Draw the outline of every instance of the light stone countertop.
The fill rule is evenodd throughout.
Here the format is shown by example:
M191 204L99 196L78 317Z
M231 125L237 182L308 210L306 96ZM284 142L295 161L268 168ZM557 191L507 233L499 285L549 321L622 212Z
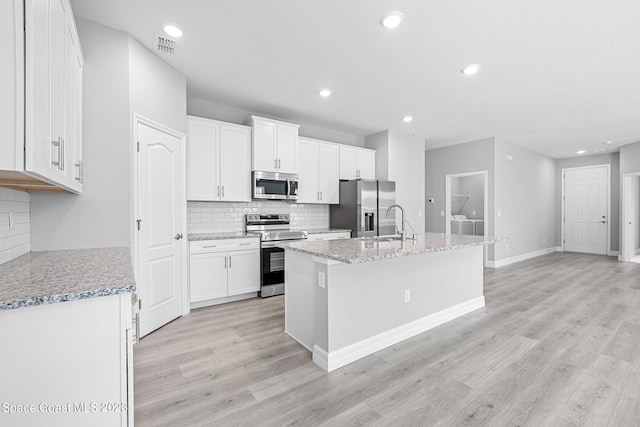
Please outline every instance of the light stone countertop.
M226 232L204 233L196 233L188 235L188 240L191 241L215 240L222 239L228 239L251 238L260 238L255 234L248 234L244 231L233 231L231 232Z
M286 249L336 261L351 264L376 261L404 256L416 255L434 252L454 250L472 246L487 245L510 240L505 238L463 235L447 235L440 233L421 233L415 241L409 239L404 242L397 240L385 240L369 238L356 238L335 240L294 242L278 245Z
M101 248L99 249L65 250L59 251L32 252L0 265L0 310L12 309L126 293L135 293L136 287L129 248Z

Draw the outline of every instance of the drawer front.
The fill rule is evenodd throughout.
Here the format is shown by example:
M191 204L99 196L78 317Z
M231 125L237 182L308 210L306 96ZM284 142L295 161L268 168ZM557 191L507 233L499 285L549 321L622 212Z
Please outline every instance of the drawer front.
M194 241L190 242L190 253L193 254L201 253L224 252L238 250L257 249L261 246L258 238L240 238L238 239L224 239L212 240Z

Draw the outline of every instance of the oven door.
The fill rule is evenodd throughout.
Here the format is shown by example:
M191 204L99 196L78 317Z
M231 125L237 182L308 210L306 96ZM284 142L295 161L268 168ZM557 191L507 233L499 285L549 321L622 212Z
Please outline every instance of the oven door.
M263 243L261 251L261 286L275 285L284 283L285 251L281 248L275 247L273 243Z

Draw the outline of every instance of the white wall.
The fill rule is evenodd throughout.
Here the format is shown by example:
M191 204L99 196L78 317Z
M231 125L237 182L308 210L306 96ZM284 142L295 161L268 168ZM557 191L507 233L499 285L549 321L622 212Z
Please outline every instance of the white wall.
M485 215L485 221L488 217L490 220L485 228L485 235L494 235L493 221L494 191L495 140L492 138L426 151L425 156L425 198L435 198L435 203L425 205L425 231L443 233L445 229L445 219L441 214L445 209L445 175L479 171L488 171L488 211ZM493 247L489 246L489 259L492 260Z
M261 112L253 112L246 110L230 107L199 99L193 95L189 94L187 101L187 111L189 115L219 120L239 124L248 124L251 115L256 115L261 116ZM287 121L300 125L299 134L301 136L345 144L356 146L364 147L364 136L334 130L329 127L322 127L280 117L270 117L278 120Z
M620 172L622 175L632 173L640 172L640 142L631 144L620 147Z
M29 193L0 187L0 265L27 253L30 251L30 197ZM12 212L12 227L9 226L9 212Z
M508 251L505 244L495 245L495 261L559 246L556 212L557 198L556 194L557 178L554 159L516 145L496 140L495 149L495 212L493 216L495 235L511 238ZM511 156L512 160L507 160L507 156Z
M150 51L135 39L129 37L129 83L130 111L150 119L181 133L186 134L187 129L186 116L186 78L155 54Z
M83 144L84 182L82 195L54 193L32 193L31 198L31 247L33 251L101 247L129 247L130 193L129 75L129 35L82 19L76 19L81 44L85 58L83 73Z
M388 180L396 182L396 203L402 205L405 210L405 218L411 226L406 228L407 232L411 234L411 227L417 233L424 232L424 181L425 167L423 159L424 149L424 140L408 134L388 130L365 137L365 147L376 150L376 178L380 180ZM396 214L397 222L400 228L400 215Z
M621 195L620 172L620 153L606 153L596 155L576 157L556 160L556 170L557 176L556 189L558 202L556 205L556 219L559 236L561 240L561 230L562 214L561 216L562 203L561 199L562 195L562 169L589 166L609 164L611 168L611 204L610 208L611 212L611 226L610 247L612 251L618 251L620 247L619 243L620 229L621 203L620 199ZM561 244L559 239L558 244Z

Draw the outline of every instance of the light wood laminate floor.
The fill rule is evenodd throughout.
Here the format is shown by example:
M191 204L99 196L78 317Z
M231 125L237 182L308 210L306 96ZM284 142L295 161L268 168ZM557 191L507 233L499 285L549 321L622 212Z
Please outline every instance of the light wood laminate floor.
M566 253L555 253L495 270L485 269L486 307L328 374L312 363L310 353L284 334L283 297L251 300L197 310L142 339L134 349L135 381L135 419L137 426L319 426L436 426L488 425L493 426L640 426L640 264L617 262L614 258Z

